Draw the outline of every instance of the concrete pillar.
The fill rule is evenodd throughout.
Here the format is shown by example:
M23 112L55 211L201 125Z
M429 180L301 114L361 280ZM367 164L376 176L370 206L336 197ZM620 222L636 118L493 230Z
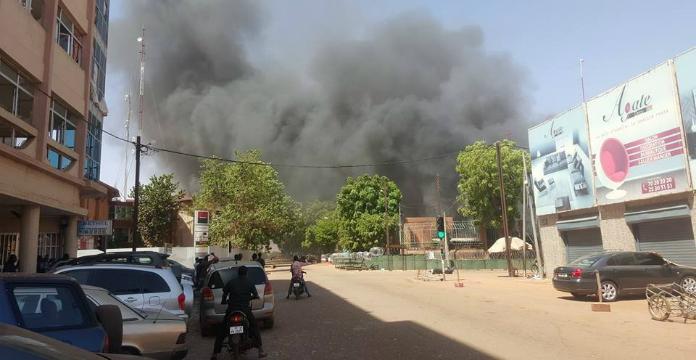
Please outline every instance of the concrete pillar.
M604 250L611 250L636 251L636 243L634 235L624 217L625 206L622 202L618 204L608 205L600 207L600 224L603 246Z
M68 254L72 258L77 258L78 242L78 216L69 216L68 220L65 237L65 241L64 252ZM60 253L59 256L63 256Z
M19 241L19 263L21 272L32 273L36 272L38 248L39 225L40 219L40 207L35 205L28 205L23 208L21 219L21 231Z

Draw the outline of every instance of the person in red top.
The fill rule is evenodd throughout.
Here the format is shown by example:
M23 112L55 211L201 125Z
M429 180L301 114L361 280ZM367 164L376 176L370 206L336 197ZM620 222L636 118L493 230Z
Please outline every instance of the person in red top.
M309 264L308 263L299 261L298 255L293 257L293 262L291 266L292 279L291 280L286 298L289 299L293 289L292 285L293 281L298 280L303 284L306 293L309 298L311 295L305 282L304 283L302 267Z

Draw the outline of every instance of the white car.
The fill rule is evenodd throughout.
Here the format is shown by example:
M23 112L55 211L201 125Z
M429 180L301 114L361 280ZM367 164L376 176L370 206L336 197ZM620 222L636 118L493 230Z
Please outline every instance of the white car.
M167 311L184 319L188 319L187 304L187 293L170 269L142 265L120 264L93 264L91 265L82 265L60 268L55 273L67 275L74 278L80 284L100 287L108 290L120 299L134 308L145 311Z

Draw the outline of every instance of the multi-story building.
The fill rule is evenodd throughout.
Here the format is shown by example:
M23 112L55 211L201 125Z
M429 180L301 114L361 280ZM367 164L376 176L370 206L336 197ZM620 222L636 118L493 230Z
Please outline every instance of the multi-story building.
M99 215L93 210L107 207L98 205L100 201L107 201L118 192L99 181L101 155L102 123L107 112L104 98L109 9L109 0L0 0L0 265L10 253L18 254L21 271L35 272L37 255L59 257L65 253L75 257L78 248L77 223L83 218L108 217L108 210Z

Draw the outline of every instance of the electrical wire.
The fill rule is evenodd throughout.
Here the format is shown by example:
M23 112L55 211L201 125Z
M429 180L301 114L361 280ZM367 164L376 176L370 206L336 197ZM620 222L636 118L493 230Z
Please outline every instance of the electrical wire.
M354 168L369 167L392 166L408 164L437 159L441 159L459 153L459 151L455 151L436 155L424 158L386 162L359 164L330 165L290 164L278 163L256 162L222 158L214 156L208 156L190 153L143 144L142 146L153 151L169 153L182 156L226 162L251 165L267 166L271 167L286 168L322 169L335 169Z

